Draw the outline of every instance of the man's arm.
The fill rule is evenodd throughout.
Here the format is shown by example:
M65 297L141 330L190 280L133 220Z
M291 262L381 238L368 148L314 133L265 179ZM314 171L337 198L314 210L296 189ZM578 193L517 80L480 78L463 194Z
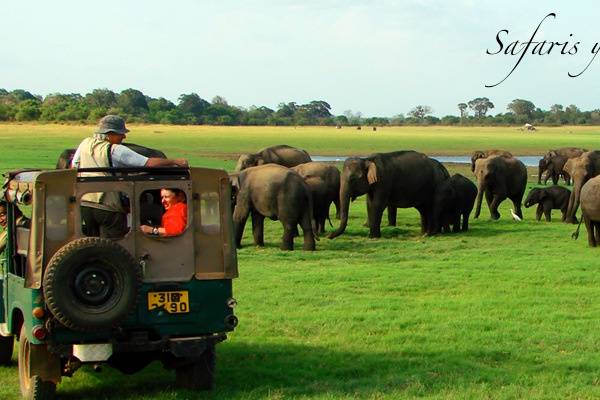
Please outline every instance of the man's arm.
M179 158L180 159L174 159L152 158L148 158L145 165L147 167L188 167L188 163L187 160Z

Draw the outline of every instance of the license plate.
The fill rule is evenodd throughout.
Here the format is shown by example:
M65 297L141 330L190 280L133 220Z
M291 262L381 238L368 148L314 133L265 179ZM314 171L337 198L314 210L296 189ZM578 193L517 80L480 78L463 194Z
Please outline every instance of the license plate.
M164 292L148 292L148 310L163 309L168 313L172 314L187 313L190 311L189 306L189 300L188 291L166 291Z

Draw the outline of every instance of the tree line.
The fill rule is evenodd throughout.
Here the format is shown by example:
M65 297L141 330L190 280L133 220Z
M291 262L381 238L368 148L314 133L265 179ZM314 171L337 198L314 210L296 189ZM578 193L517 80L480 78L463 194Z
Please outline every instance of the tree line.
M509 104L505 113L490 115L494 105L487 97L477 98L467 102L458 104L458 115L448 115L441 118L432 115L433 111L428 105L417 105L406 114L399 114L392 117L365 117L359 112L346 111L341 115L332 115L330 104L322 100L314 100L304 104L294 102L280 103L275 110L265 106L252 106L247 108L230 105L223 96L216 96L209 102L195 93L180 95L176 104L162 97L153 98L135 89L130 88L117 93L107 89L96 89L84 95L73 93L69 94L53 93L46 96L36 95L22 89L9 91L0 88L0 121L80 122L94 123L105 114L119 114L131 122L189 125L312 125L351 126L370 125L375 126L396 125L520 125L527 123L539 125L588 124L600 124L600 110L582 111L575 105L562 106L558 104L552 105L549 110L542 110L528 100L516 99Z

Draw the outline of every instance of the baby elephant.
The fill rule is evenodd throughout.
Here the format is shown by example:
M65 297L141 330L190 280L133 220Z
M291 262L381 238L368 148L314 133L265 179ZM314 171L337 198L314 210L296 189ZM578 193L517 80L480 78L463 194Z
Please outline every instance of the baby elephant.
M434 203L434 219L436 226L435 231L439 232L443 227L446 232L451 224L453 228L453 232L468 231L468 220L477 196L477 186L467 178L460 174L456 174L451 177L440 184L436 189Z
M571 192L566 188L559 186L552 186L547 188L535 188L530 191L525 201L525 207L528 208L535 204L539 204L536 211L536 220L540 221L543 212L546 221L551 221L551 209L560 209L562 213L561 221L564 221L566 217L566 213Z

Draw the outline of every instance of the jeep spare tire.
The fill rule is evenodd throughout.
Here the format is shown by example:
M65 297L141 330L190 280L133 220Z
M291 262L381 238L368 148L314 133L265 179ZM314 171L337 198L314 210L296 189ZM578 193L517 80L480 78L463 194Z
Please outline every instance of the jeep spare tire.
M142 282L142 270L128 251L110 239L95 237L87 237L74 240L63 247L53 255L46 268L43 279L43 289L47 306L57 320L66 327L80 331L90 331L113 327L123 321L136 305Z

